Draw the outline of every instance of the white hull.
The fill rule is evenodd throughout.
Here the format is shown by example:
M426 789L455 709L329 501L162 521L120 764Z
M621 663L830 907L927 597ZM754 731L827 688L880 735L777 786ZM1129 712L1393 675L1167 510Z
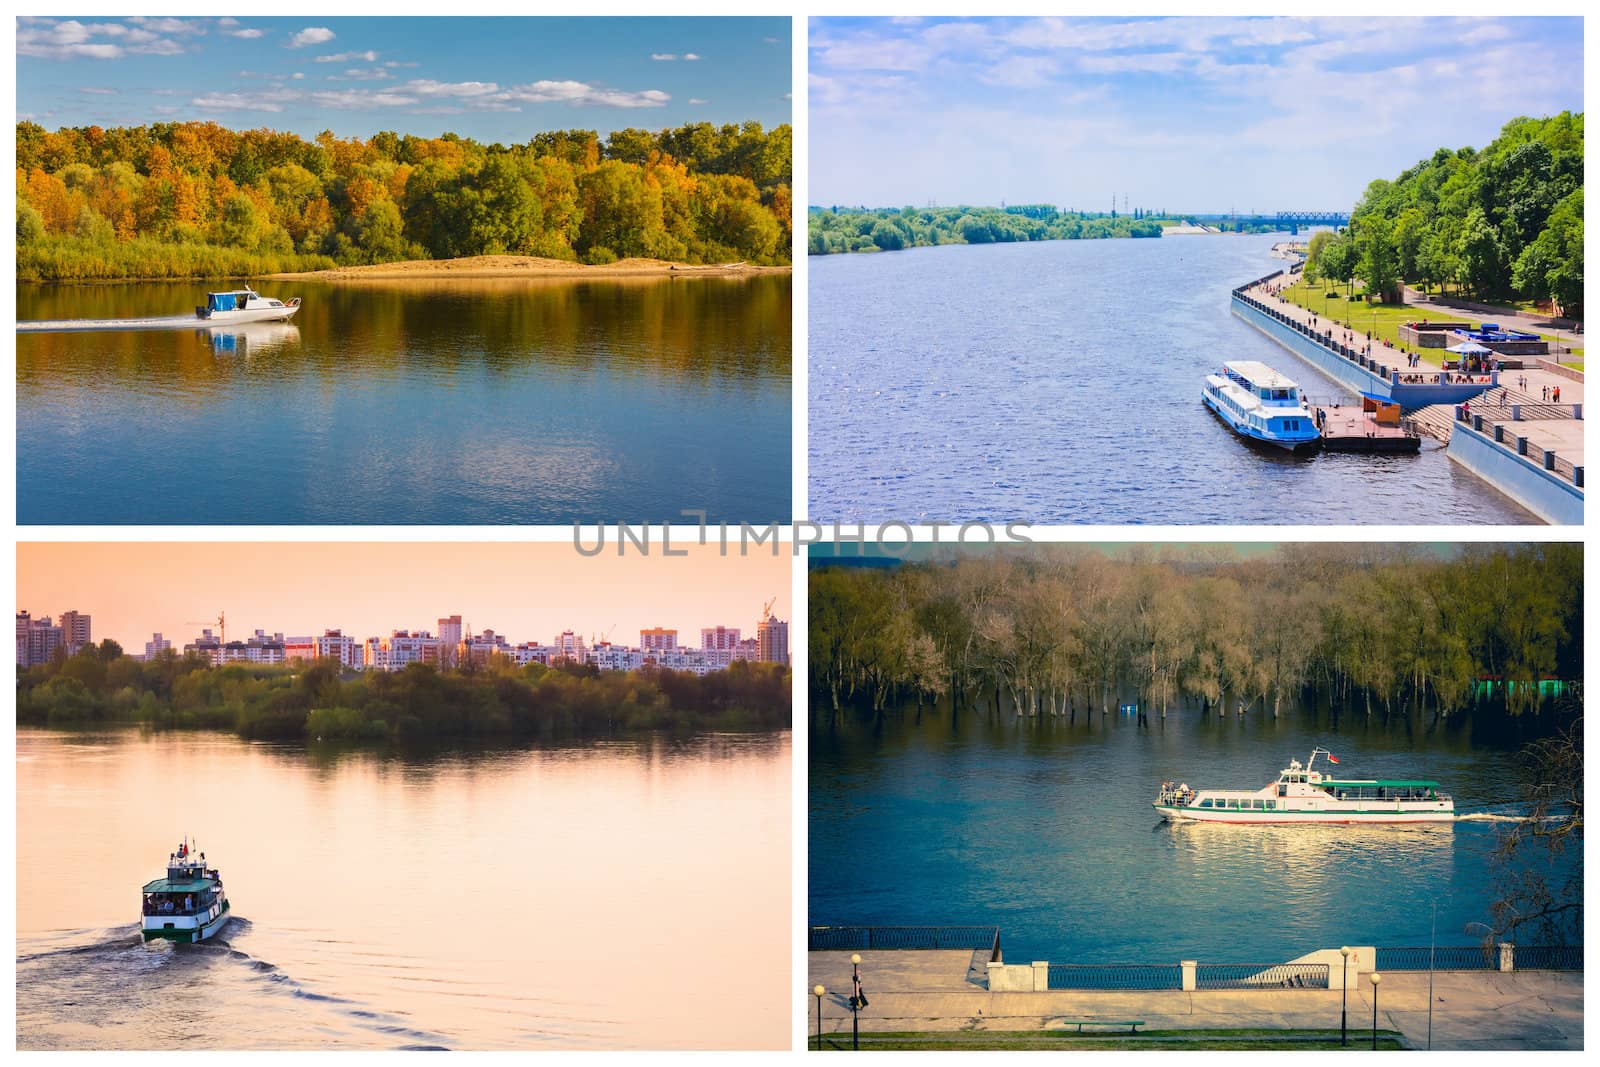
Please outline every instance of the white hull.
M1453 807L1418 810L1364 810L1282 811L1204 810L1181 806L1155 806L1164 819L1175 822L1182 821L1262 825L1285 824L1394 824L1417 823L1454 823Z
M224 901L218 901L206 913L198 915L147 915L142 918L142 932L144 940L163 939L186 943L196 943L216 936L231 920L231 910Z
M1202 398L1210 410L1238 435L1257 442L1278 447L1291 452L1306 451L1316 448L1320 443L1320 434L1285 437L1263 432L1237 417L1218 402L1210 393L1202 392Z
M201 320L206 326L224 326L258 322L289 321L299 309L299 305L287 306L279 307L253 308L244 310L216 311Z

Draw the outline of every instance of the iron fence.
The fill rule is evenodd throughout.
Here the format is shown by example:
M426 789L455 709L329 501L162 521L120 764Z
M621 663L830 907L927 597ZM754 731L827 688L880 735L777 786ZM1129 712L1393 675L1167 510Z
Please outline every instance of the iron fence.
M1326 989L1330 987L1330 964L1280 964L1274 965L1202 964L1196 967L1196 990L1284 988Z
M1182 969L1180 965L1111 964L1107 965L1082 965L1050 964L1048 971L1048 988L1052 990L1087 989L1092 990L1127 989L1140 990L1177 990L1182 988Z
M989 950L992 960L1000 960L1000 932L998 927L988 926L812 926L809 930L808 943L810 951L869 950L953 950L958 949Z
M1377 948L1375 969L1379 971L1426 971L1430 969L1437 970L1499 970L1499 947L1479 944L1471 946L1456 946Z
M1516 945L1513 950L1515 970L1545 970L1578 971L1584 970L1582 945L1530 946Z

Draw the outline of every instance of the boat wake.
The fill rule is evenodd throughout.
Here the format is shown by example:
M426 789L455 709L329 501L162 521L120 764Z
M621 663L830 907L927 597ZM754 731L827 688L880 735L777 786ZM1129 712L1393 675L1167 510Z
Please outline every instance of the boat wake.
M1459 822L1485 822L1512 823L1534 821L1531 816L1484 812L1474 812L1472 813L1458 813L1455 819ZM1546 817L1545 821L1550 821L1556 817Z
M16 332L23 333L84 332L187 329L206 326L192 314L143 318L106 319L43 320L21 321L16 322Z
M315 1034L319 1045L373 1046L373 1034L394 1049L449 1049L445 1036L414 1027L405 1016L375 1009L357 1000L325 992L236 946L231 940L249 932L250 921L235 916L225 934L193 946L155 941L146 946L136 928L69 931L37 939L29 952L19 941L17 980L18 1045L24 1048L132 1048L136 1047L281 1048L296 1045L299 1035ZM60 1010L65 1004L73 1005L70 1020Z

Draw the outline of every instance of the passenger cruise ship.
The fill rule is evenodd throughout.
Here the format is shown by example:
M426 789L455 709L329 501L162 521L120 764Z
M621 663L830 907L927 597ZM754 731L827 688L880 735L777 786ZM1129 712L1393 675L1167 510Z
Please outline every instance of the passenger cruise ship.
M1454 818L1453 799L1440 791L1437 782L1424 780L1358 779L1333 778L1311 769L1319 753L1328 757L1330 764L1339 762L1326 749L1314 749L1305 766L1293 759L1276 781L1259 790L1195 790L1184 784L1164 783L1153 805L1165 820L1240 823L1390 823L1451 822Z
M1294 451L1308 451L1317 448L1322 438L1314 418L1305 405L1297 384L1266 365L1255 361L1224 362L1221 372L1206 376L1202 397L1207 406L1240 436Z
M186 839L168 858L166 877L146 884L142 890L142 936L144 941L163 939L183 943L197 943L213 936L227 924L232 915L218 869L208 867L204 853L197 853Z

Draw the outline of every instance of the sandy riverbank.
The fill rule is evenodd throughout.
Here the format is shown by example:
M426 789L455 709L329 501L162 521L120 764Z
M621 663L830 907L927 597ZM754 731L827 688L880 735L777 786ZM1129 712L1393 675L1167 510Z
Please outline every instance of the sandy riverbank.
M792 272L791 266L757 266L744 263L699 265L684 264L655 259L631 258L604 265L589 265L548 258L503 255L467 257L450 260L412 260L361 266L348 266L319 271L283 273L266 276L277 280L309 279L336 281L456 278L461 279L542 278L597 279L637 277L703 276L740 276Z

